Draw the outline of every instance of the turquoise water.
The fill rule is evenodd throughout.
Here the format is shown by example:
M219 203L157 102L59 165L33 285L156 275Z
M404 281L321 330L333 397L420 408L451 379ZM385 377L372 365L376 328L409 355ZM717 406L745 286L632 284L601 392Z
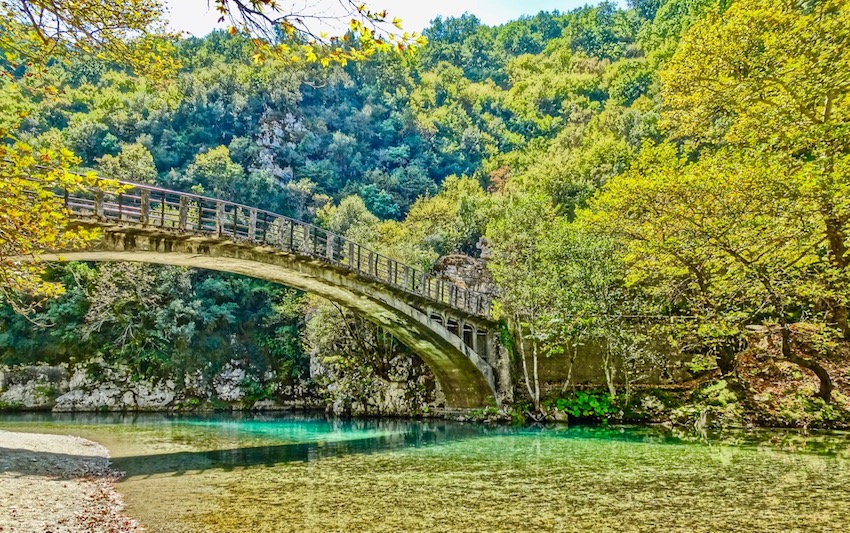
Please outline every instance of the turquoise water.
M597 427L507 428L437 421L374 420L342 421L316 416L221 415L205 417L153 415L0 415L0 429L73 434L101 442L111 450L114 467L127 473L117 488L125 497L128 513L151 531L768 531L850 531L850 435L839 433L804 434L785 431L731 432L702 436L647 427Z

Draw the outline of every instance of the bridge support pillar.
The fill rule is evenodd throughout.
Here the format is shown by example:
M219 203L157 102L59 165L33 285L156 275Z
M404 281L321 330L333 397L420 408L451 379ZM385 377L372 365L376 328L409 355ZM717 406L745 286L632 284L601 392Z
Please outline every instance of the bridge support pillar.
M508 349L501 343L500 336L498 331L489 331L481 335L475 335L479 339L477 353L481 354L494 370L496 401L500 405L513 402L513 383L511 373L510 355Z

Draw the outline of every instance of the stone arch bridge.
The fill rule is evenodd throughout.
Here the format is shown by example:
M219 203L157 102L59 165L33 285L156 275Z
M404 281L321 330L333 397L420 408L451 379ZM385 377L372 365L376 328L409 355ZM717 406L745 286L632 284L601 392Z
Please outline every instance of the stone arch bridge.
M61 193L74 225L102 229L102 237L85 249L41 256L46 261L131 261L182 266L230 272L276 282L327 298L357 312L389 332L424 360L433 372L451 408L474 408L510 394L509 366L499 346L497 331L490 315L490 298L382 255L324 229L268 211L221 200L139 184L121 183L117 193L97 187Z

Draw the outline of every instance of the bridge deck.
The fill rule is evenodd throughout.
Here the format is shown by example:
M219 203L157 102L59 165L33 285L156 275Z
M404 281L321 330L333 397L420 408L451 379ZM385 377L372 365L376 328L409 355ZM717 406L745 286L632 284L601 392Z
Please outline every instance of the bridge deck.
M160 228L184 233L259 244L311 257L450 308L463 314L490 320L491 297L439 278L373 251L360 244L311 224L257 208L213 198L134 183L118 182L119 188L88 187L75 191L62 191L65 206L75 217L94 218L100 221Z

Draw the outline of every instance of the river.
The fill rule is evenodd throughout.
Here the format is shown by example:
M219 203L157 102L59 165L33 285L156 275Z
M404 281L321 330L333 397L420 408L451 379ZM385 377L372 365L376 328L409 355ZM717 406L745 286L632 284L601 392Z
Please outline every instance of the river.
M317 415L212 415L208 416L89 414L0 414L0 429L78 435L104 444L111 452L114 466L127 474L117 487L127 502L127 513L151 531L275 532L280 531L743 531L850 531L850 435L843 433L801 433L790 431L736 431L700 436L647 427L568 427L534 428L491 427L438 420L336 420Z

